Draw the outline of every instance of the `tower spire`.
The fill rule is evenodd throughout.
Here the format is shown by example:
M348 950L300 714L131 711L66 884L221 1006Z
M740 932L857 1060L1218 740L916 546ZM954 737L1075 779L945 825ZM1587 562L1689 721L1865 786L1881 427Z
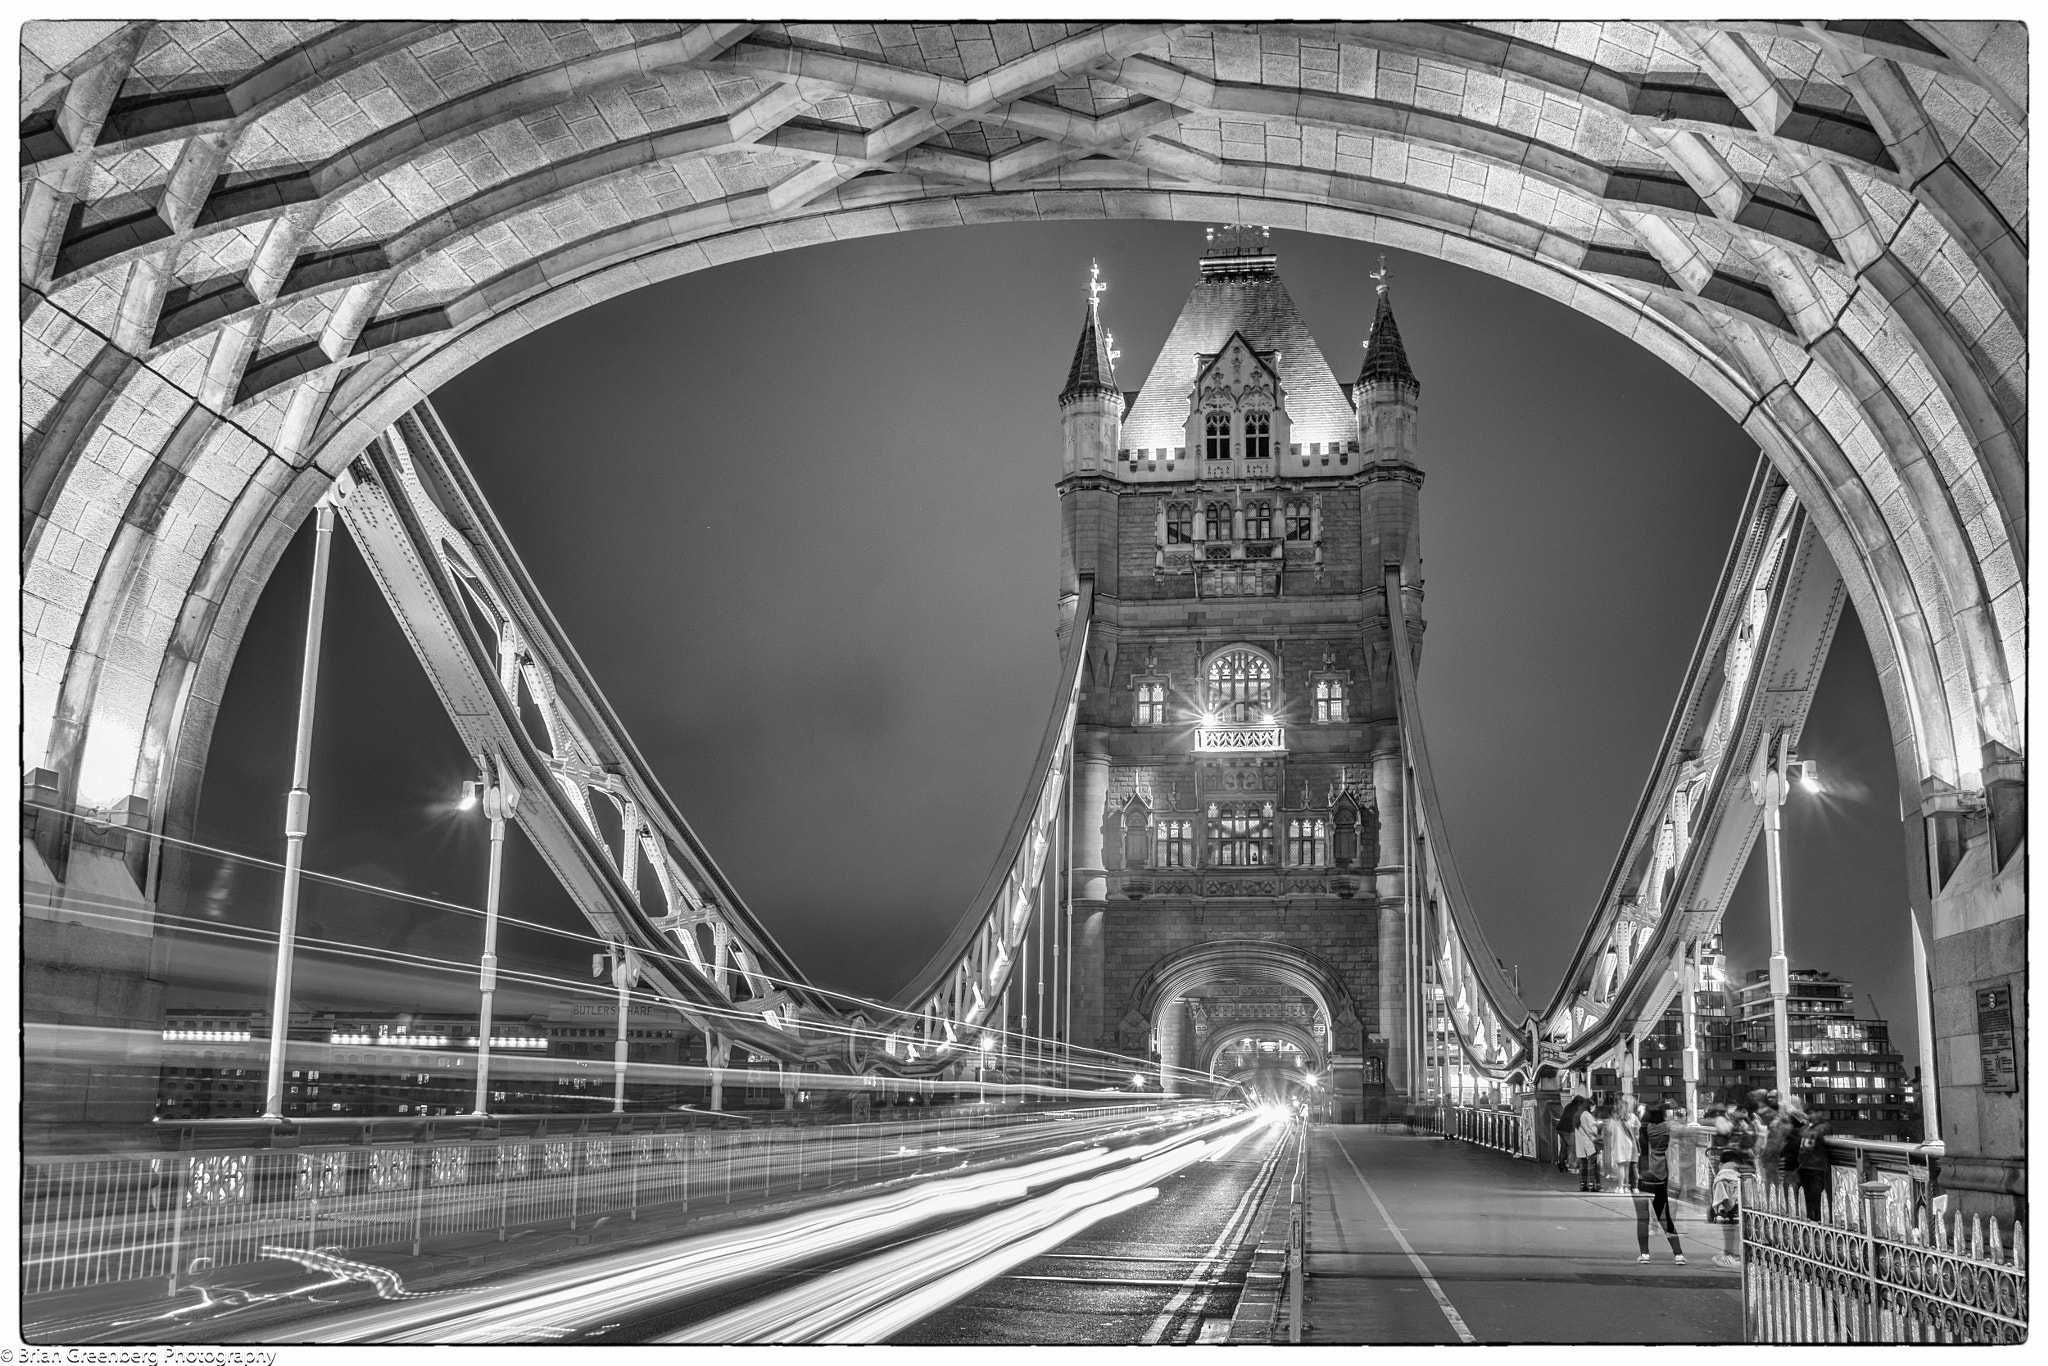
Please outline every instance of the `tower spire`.
M1100 280L1099 264L1091 262L1090 281L1087 287L1089 297L1081 334L1065 386L1059 396L1062 404L1088 393L1117 394L1113 365L1118 353L1111 349L1111 337L1100 328L1099 298L1110 287Z
M1392 273L1382 254L1378 269L1369 274L1376 283L1377 304L1375 317L1367 340L1358 385L1367 387L1385 384L1407 385L1419 392L1419 383L1409 363L1391 305L1390 285Z

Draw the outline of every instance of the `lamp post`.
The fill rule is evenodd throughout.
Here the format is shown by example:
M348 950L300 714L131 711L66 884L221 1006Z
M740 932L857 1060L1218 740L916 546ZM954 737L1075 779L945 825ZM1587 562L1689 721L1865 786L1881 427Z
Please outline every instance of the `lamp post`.
M480 963L480 1008L478 1030L476 1083L473 1114L488 1115L490 1050L497 957L495 951L499 914L505 820L516 813L520 791L505 769L501 755L479 759L481 779L465 783L461 807L466 810L480 803L490 823L490 837L484 942Z
M1822 791L1816 764L1792 759L1789 734L1781 728L1774 737L1760 740L1750 775L1751 798L1763 809L1771 944L1769 979L1774 1035L1774 1067L1780 1107L1792 1101L1788 1011L1789 967L1785 951L1781 843L1781 809L1795 781L1812 793Z
M332 490L318 501L313 573L304 642L291 789L288 795L285 825L286 847L274 983L264 1119L282 1122L285 1113L283 1072L287 1049L296 923L299 906L302 862L310 806L309 771L325 604L336 508Z

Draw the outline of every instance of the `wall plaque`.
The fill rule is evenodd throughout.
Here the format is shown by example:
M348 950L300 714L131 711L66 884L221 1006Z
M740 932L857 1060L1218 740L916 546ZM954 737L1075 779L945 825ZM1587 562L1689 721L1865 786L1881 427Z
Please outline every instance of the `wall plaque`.
M2017 1090L2016 1045L2012 1006L2012 988L2009 984L1976 989L1977 1024L1981 1065L1981 1087L1987 1090L2010 1092Z

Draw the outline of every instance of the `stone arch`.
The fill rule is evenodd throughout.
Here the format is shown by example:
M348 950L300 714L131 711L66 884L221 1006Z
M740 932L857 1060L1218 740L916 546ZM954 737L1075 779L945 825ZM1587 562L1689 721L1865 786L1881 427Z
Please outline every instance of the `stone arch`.
M1317 1037L1315 1033L1291 1022L1280 1020L1251 1020L1234 1023L1225 1028L1215 1030L1196 1053L1197 1069L1213 1076L1217 1059L1226 1044L1253 1034L1278 1037L1295 1044L1316 1069L1327 1063L1329 1051L1326 1041Z
M1317 956L1277 940L1214 940L1185 948L1157 961L1133 989L1128 1010L1156 1028L1165 1005L1202 986L1231 981L1264 980L1287 986L1316 1002L1328 1034L1322 1045L1327 1050L1341 1046L1339 1031L1362 1018L1353 997L1335 968Z
M734 259L863 234L995 221L1119 218L1258 222L1420 251L1514 280L1618 329L1700 385L1771 455L1815 520L1864 623L1890 715L1902 786L1980 787L1985 743L2025 751L2025 274L2024 211L2025 111L2011 91L2026 39L2019 25L1901 24L1908 41L1793 24L1544 25L1339 24L933 27L933 51L856 25L821 34L748 24L535 26L388 22L292 33L170 21L24 29L24 761L54 775L59 804L102 808L139 795L160 832L188 824L226 671L263 581L315 497L377 432L459 370L549 321L630 289ZM540 141L535 129L632 88L708 101L717 118L684 126L624 113L601 146ZM453 34L499 58L405 86L391 72ZM823 100L900 110L854 134L791 122ZM1454 115L1376 78L1381 60L1428 64ZM1023 96L1092 81L1126 92L1104 110ZM983 158L938 133L963 124L1026 140ZM345 101L364 130L354 141L303 110ZM727 186L706 165L711 156L746 162L745 178ZM1257 136L1225 147L1217 121L1234 114ZM521 149L511 165L485 154L484 134ZM169 98L154 72L199 70ZM431 204L394 193L422 182L438 186Z

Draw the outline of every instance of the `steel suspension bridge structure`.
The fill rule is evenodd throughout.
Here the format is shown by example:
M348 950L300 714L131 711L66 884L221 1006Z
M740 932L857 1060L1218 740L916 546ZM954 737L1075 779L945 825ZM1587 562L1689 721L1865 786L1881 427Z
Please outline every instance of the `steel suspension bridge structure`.
M1407 999L1398 1073L1410 1099L1449 1088L1424 1059L1424 1020L1454 1040L1456 1086L1538 1090L1619 1063L1695 983L1698 953L1776 807L1840 612L1859 613L1883 684L1901 778L1933 1138L1947 1138L1957 1185L2008 1202L2025 1190L2015 1094L1984 1088L1964 1002L1993 979L2024 989L2025 585L2026 57L2020 25L1950 21L1514 24L941 25L270 23L31 24L24 32L23 147L25 920L28 1017L76 1019L57 978L99 973L105 1023L150 1028L152 917L192 819L224 679L263 581L308 514L354 539L464 741L614 960L617 988L668 1002L726 1050L816 1075L979 1085L989 1073L1057 1092L1093 1061L1074 1031L1075 903L1092 870L1078 816L1077 708L1097 658L1107 585L1081 574L1060 601L1062 664L1039 751L990 876L934 959L889 1003L851 1003L808 984L689 830L536 591L426 398L446 378L551 319L669 275L842 236L975 222L1130 217L1266 223L1416 249L1499 274L1607 322L1688 376L1742 424L1764 452L1678 697L1611 874L1552 998L1525 1002L1498 963L1463 885L1431 772L1413 651L1395 648ZM1409 640L1416 585L1397 562L1366 590L1394 642ZM121 910L112 929L66 910L85 898Z

